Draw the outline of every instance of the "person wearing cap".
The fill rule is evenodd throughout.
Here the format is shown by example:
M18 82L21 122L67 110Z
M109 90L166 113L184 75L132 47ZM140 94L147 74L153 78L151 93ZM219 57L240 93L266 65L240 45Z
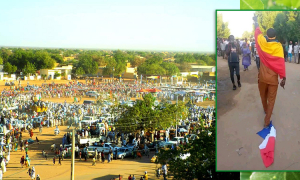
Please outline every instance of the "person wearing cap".
M267 29L267 37L263 36L261 31L257 22L257 17L255 16L253 17L255 28L255 32L256 48L260 58L260 65L258 77L258 86L265 115L264 122L264 128L268 127L270 124L270 120L274 106L276 98L278 87L279 82L278 81L278 75L282 80L279 85L284 88L286 79L285 66L284 54L282 45L276 39L276 33L275 29L271 28Z

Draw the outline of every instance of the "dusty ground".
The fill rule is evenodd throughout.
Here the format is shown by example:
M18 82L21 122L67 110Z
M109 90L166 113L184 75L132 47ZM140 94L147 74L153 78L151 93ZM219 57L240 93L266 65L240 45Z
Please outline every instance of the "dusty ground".
M83 179L102 180L109 180L114 177L116 177L120 174L127 178L130 174L134 174L136 177L140 178L144 173L144 171L147 171L149 175L149 179L155 179L155 170L157 166L155 163L150 163L150 159L147 157L142 157L142 159L136 159L126 158L123 160L114 160L110 163L105 162L104 164L97 162L96 166L92 166L92 159L90 159L86 162L76 159L75 164L75 179L81 180ZM42 135L38 134L38 130L35 130L33 137L35 140L36 134L41 142L42 140L41 144L35 144L29 145L29 152L28 154L31 160L31 165L35 167L36 171L36 174L39 174L43 180L51 180L49 179L62 180L69 179L71 174L71 162L70 158L62 160L62 165L58 165L58 159L56 159L56 163L54 166L52 160L54 153L50 151L50 146L54 141L56 144L61 143L62 137L64 133L62 132L67 132L67 128L64 126L60 126L61 134L57 136L54 136L54 128L44 128ZM22 153L19 149L17 152L11 152L11 159L7 167L7 171L4 175L4 179L16 180L17 179L30 179L27 173L28 168L21 168L20 161L21 156L25 154L24 150ZM42 157L42 153L41 153L44 148L49 154L48 160ZM23 133L24 138L28 138L28 133ZM153 153L152 151L150 157L152 157Z
M217 127L217 170L299 170L300 166L299 156L300 150L300 142L299 138L300 132L300 125L298 121L300 113L299 114L300 84L299 85L300 78L299 73L300 65L292 63L286 63L286 74L287 78L285 90L279 86L278 90L277 97L271 119L277 131L275 150L275 159L273 164L269 168L265 168L260 155L259 146L263 139L255 134L263 128L264 113L257 85L257 69L254 60L248 71L244 72L241 64L241 79L242 87L233 92L232 88L232 84L230 80L229 70L227 61L218 57L217 66L218 77L217 92L217 116L218 120ZM237 151L241 147L240 156Z

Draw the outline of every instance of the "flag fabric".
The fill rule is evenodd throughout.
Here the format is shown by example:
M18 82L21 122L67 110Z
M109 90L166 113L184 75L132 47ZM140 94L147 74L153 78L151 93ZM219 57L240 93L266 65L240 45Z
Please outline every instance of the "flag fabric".
M261 156L264 164L266 168L273 164L274 160L275 138L276 140L276 130L274 126L270 123L270 124L271 125L266 128L265 128L256 134L260 135L264 140L259 146Z
M285 67L284 52L281 43L273 41L274 42L267 42L266 38L263 35L258 26L255 31L255 41L258 54L260 58L260 61L267 67L272 70L279 75L281 79L286 76Z

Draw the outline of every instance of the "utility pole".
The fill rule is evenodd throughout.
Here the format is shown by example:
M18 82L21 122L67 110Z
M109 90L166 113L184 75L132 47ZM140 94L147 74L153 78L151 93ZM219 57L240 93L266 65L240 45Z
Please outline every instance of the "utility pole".
M176 119L175 120L176 120L176 136L175 137L177 137L177 129L179 128L177 127L177 114L176 114ZM176 104L178 106L178 94L177 94L177 101ZM176 112L176 113L178 113Z
M75 130L73 127L72 134L72 153L71 168L71 180L74 180L75 178L75 173L74 175L75 171Z

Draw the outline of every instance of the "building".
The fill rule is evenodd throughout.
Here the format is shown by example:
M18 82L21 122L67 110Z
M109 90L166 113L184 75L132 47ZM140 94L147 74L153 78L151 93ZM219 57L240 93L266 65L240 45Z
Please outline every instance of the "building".
M72 56L74 57L65 57L64 56L63 61L67 61L72 60L76 57Z
M71 65L67 65L69 66L60 66L62 67L56 66L55 68L51 69L41 69L40 71L40 75L41 75L45 74L47 79L54 79L54 75L56 71L57 72L62 75L64 72L64 77L60 77L56 78L59 79L63 78L66 79L71 80L71 73L73 66Z
M189 71L193 72L197 71L198 72L215 72L215 66L207 66L195 65L191 65L191 70Z

